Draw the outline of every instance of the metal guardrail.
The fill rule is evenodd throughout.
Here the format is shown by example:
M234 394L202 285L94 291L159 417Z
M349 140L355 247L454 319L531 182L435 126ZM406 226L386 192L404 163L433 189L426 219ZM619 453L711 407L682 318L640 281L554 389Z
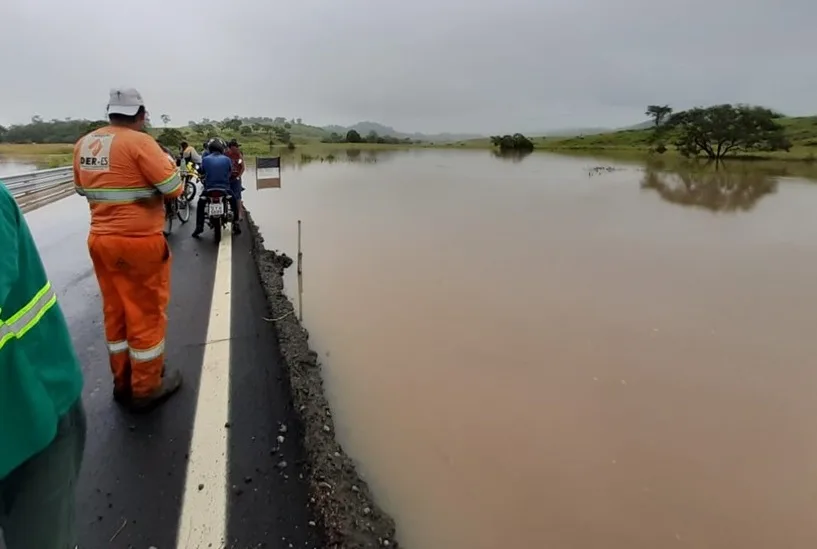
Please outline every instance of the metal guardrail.
M51 190L55 191L59 188L73 183L73 175L72 166L51 169L34 171L6 176L0 176L0 179L6 186L15 198L23 197L28 194Z
M66 167L21 173L8 176L0 176L0 179L10 191L23 212L28 212L73 194L74 190L72 166Z

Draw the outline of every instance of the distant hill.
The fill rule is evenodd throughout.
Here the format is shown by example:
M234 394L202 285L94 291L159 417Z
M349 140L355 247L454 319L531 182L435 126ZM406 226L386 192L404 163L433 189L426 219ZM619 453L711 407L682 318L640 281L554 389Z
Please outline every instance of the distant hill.
M585 135L596 135L620 131L650 129L653 125L651 119L643 122L629 126L616 128L606 127L567 128L540 132L535 132L531 135L546 137L559 137L564 138Z
M344 135L351 130L355 130L363 137L373 131L382 136L388 136L430 142L452 142L478 138L483 136L479 134L468 134L448 133L428 134L416 132L412 133L401 132L389 126L374 122L368 121L363 121L347 127L336 125L324 126L322 129L329 133L333 132Z

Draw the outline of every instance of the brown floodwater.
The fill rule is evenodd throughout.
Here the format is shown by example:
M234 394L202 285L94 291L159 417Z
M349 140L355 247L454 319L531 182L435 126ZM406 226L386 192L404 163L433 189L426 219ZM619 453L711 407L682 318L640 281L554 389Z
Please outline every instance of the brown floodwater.
M257 190L249 177L245 199L271 247L296 257L297 219L303 220L303 318L324 363L328 391L341 441L398 525L398 537L409 549L492 549L511 547L598 549L714 548L817 548L817 209L817 184L807 179L811 167L752 164L711 169L534 154L517 161L499 159L487 152L413 151L376 157L365 152L349 161L285 164L280 188ZM289 295L298 296L294 271L287 282Z

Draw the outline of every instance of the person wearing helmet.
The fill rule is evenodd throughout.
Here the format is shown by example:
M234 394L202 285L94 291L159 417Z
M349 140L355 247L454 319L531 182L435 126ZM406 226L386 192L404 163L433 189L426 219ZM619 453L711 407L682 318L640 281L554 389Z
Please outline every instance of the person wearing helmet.
M218 190L225 192L229 197L230 203L233 213L237 216L237 201L230 191L230 178L232 170L232 162L224 153L226 148L222 139L214 138L208 142L209 154L202 159L201 172L203 176L204 190L199 200L196 215L196 226L192 236L196 239L203 233L205 217L205 206L207 199L207 191ZM241 233L238 223L233 223L233 231L236 235Z

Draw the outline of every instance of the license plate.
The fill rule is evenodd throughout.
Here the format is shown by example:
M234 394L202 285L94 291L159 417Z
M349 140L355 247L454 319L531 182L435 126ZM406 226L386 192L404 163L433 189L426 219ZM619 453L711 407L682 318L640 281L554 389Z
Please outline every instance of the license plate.
M224 214L224 207L222 203L211 203L209 207L209 214L212 216L220 216Z

